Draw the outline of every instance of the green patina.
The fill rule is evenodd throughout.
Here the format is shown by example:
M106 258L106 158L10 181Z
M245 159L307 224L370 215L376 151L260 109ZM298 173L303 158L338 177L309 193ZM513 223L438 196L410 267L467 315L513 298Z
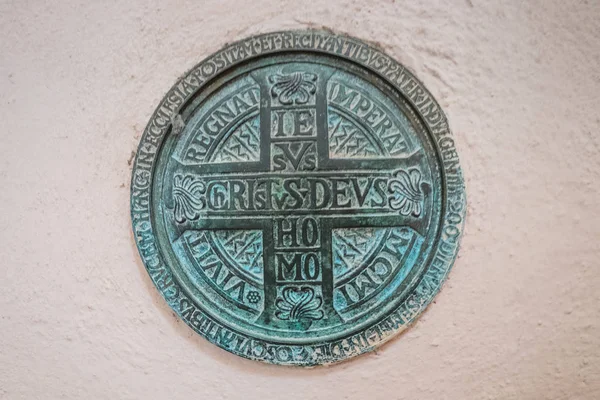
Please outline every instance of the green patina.
M318 31L296 31L264 34L228 46L197 65L169 91L154 114L143 135L133 169L131 207L134 233L140 253L151 277L171 307L198 333L227 351L249 358L279 364L308 366L336 362L369 351L409 325L436 295L456 256L465 212L465 200L462 176L446 118L432 96L410 72L381 51L352 38Z

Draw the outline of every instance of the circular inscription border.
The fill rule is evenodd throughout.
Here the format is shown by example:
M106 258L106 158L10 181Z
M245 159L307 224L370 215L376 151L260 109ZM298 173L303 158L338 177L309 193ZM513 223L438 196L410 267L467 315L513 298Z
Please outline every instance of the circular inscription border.
M439 105L423 85L404 67L383 52L352 37L314 30L265 33L226 46L201 62L183 76L167 93L153 114L141 138L133 168L131 186L131 214L133 230L139 253L152 280L172 309L193 329L212 343L230 352L249 359L284 365L308 366L335 363L372 350L408 327L424 310L440 289L456 257L463 228L466 206L464 184L456 150L446 118ZM266 55L295 51L324 53L351 61L369 70L398 90L410 103L425 125L435 145L439 164L442 168L443 207L440 233L420 282L401 305L374 324L359 332L333 341L307 345L287 345L256 339L221 324L197 307L175 280L159 249L152 220L151 202L154 171L162 144L169 133L178 133L181 128L180 109L202 89L224 71L249 60Z

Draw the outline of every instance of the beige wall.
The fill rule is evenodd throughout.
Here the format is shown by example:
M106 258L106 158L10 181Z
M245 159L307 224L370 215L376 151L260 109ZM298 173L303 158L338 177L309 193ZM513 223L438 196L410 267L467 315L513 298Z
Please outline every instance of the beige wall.
M308 1L145 2L57 1L0 1L0 278L0 398L13 399L537 399L600 399L600 1L485 1L477 0L424 2L331 0L308 6ZM457 140L468 189L468 217L462 249L454 270L436 301L412 329L375 353L335 367L306 370L274 367L244 360L214 347L177 320L152 285L140 261L130 231L129 204L130 157L156 104L180 74L226 43L256 32L321 25L378 43L420 77L444 107Z

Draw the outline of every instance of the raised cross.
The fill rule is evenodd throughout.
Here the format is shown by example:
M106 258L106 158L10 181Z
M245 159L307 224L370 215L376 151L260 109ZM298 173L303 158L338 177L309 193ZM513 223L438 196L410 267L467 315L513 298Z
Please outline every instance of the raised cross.
M178 230L261 230L263 239L264 287L264 310L259 318L264 324L300 329L308 324L330 324L340 318L333 305L334 281L332 251L332 230L347 228L408 226L421 233L425 231L427 220L427 207L402 213L404 203L394 207L394 188L392 182L399 172L406 174L420 164L421 151L404 158L330 157L331 132L344 127L330 125L327 90L331 72L314 68L308 72L300 69L275 74L261 71L252 72L252 79L258 83L260 103L258 110L260 123L257 135L260 139L257 161L208 163L187 167L195 175L212 182L206 190L206 200L213 206L202 211L198 219L182 221L178 226ZM306 301L308 294L319 299L313 308L305 308L304 313L283 303ZM365 201L369 190L379 192L376 200ZM427 187L419 187L421 198L411 201L425 201Z

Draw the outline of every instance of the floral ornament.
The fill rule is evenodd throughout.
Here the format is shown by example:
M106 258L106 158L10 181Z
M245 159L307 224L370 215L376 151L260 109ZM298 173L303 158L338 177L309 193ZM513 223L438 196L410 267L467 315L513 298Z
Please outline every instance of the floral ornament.
M247 295L246 296L247 300L252 304L255 304L259 302L261 298L259 293L256 291L249 291Z
M321 296L315 296L315 291L310 286L298 287L290 286L282 289L282 298L278 298L275 305L278 309L275 314L277 318L282 320L297 321L304 319L310 319L317 320L323 318L324 314L322 310L319 310L322 304L322 300Z
M198 219L199 215L198 211L202 209L205 205L201 195L205 193L205 187L204 183L189 175L185 176L175 174L173 188L173 198L175 203L174 214L175 219L178 223L182 223L188 220L193 220Z
M294 72L290 74L280 74L269 76L269 82L273 85L271 89L271 95L279 100L280 103L285 105L298 104L306 104L309 100L311 95L316 94L316 87L317 75L310 73Z
M421 215L423 208L424 193L421 188L421 174L419 170L413 168L408 171L400 170L395 173L395 179L391 180L388 186L388 191L392 194L389 198L389 206L394 210L399 210L400 214L407 216L411 214L417 217Z

